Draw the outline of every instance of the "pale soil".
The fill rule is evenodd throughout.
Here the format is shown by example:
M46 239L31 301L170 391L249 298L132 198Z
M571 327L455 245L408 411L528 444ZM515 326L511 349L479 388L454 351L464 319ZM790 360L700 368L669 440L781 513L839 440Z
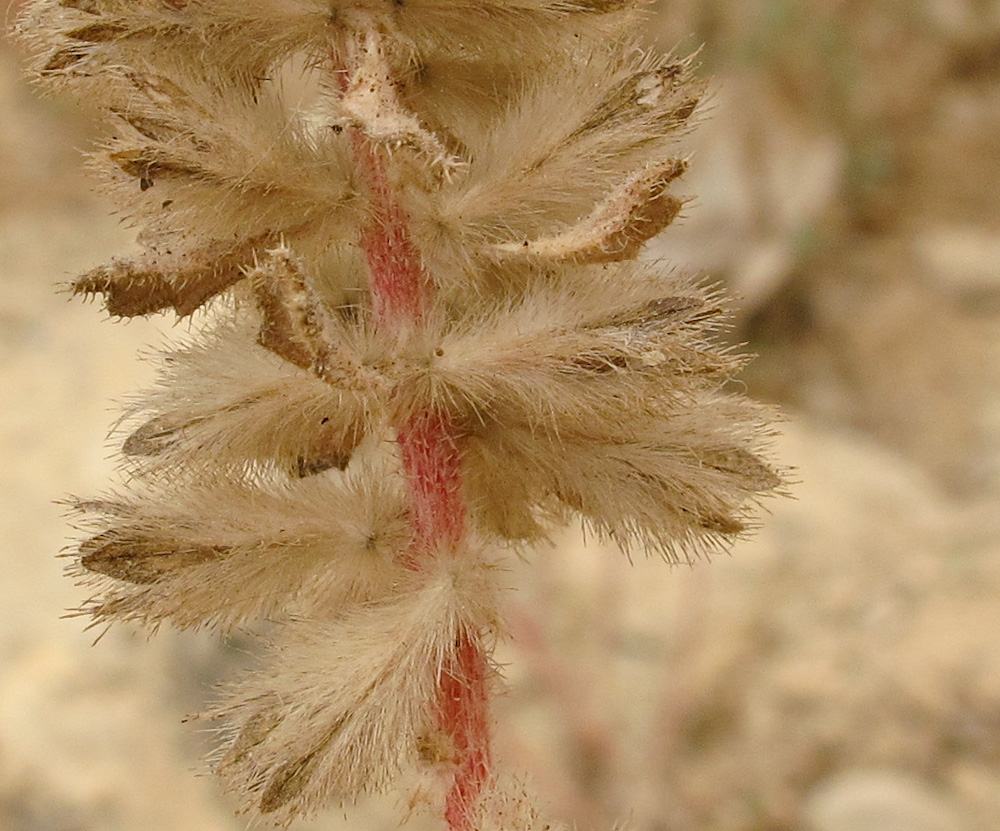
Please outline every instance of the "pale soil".
M774 112L767 116L772 199L792 206L785 217L760 231L741 153L740 83L734 78L720 95L687 189L700 195L687 223L657 253L725 274L747 301L741 326L766 349L750 382L791 404L776 453L796 470L795 500L773 502L757 536L714 562L679 570L580 545L576 536L520 567L510 626L516 643L502 650L511 691L496 707L500 751L528 770L557 815L597 829L628 820L644 831L984 831L1000 827L1000 517L997 511L1000 398L997 394L998 205L981 191L997 171L982 149L1000 119L995 82L968 84L942 100L912 147L912 186L897 196L913 208L886 233L862 233L803 266L789 246L805 220L825 221L836 198L840 149L832 136ZM127 248L131 237L88 192L73 146L86 144L86 120L59 103L39 102L17 81L13 58L0 51L0 389L0 489L0 831L143 831L241 829L199 759L212 739L182 717L198 710L241 657L238 645L164 631L153 637L114 628L96 646L83 621L61 616L84 599L54 556L72 537L56 500L68 493L96 494L109 483L114 466L103 438L121 400L152 377L135 352L176 332L168 321L109 324L98 309L55 294L52 285ZM398 814L392 805L363 809L364 821L346 822L335 812L308 828L393 828Z

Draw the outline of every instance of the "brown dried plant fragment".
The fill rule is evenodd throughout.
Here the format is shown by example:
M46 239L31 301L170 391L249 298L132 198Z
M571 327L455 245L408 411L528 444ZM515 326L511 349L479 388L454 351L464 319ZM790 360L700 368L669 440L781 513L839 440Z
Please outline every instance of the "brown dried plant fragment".
M435 172L446 180L450 180L463 163L449 152L442 140L424 127L413 113L406 110L399 99L398 86L388 59L384 39L376 30L370 28L356 33L350 42L349 49L355 53L349 63L356 68L347 79L345 91L340 100L340 108L348 125L357 127L372 141L392 148L409 147L425 157Z
M263 237L235 244L215 241L191 251L179 253L150 251L129 259L115 259L110 263L87 272L70 285L74 295L103 294L107 311L114 316L129 317L145 315L172 308L179 316L187 316L243 278L243 266L252 259L253 250L267 242Z
M731 446L703 450L701 456L703 463L721 472L729 474L748 492L763 494L781 487L783 481L779 475L752 453L736 446Z
M68 38L88 43L96 43L109 41L125 35L128 31L128 27L124 23L113 21L94 23L66 32Z
M65 8L71 8L91 14L98 15L100 12L96 0L61 0L59 5Z
M273 462L292 475L302 479L333 468L344 470L367 432L367 421L361 416L349 419L323 416L318 419L313 430L303 437L298 453L291 458L271 455L264 453L241 462ZM238 402L231 406L194 416L182 421L162 416L155 417L141 425L125 438L121 448L124 455L136 459L150 459L169 453L180 453L198 443L197 429L215 416L226 416L241 407L249 407L254 402ZM188 441L188 448L181 447Z
M618 313L609 318L584 325L580 328L591 335L595 349L580 354L578 364L594 370L588 363L597 357L608 368L643 370L669 364L671 371L679 375L719 375L733 371L743 361L712 350L700 349L677 339L677 326L703 326L722 315L722 309L699 298L679 296L647 301L636 308Z
M354 452L364 435L364 431L361 425L357 425L356 429L348 431L342 441L323 443L317 443L310 453L304 453L296 458L295 474L300 478L305 478L332 469L345 470Z
M84 569L130 583L143 585L155 583L173 571L206 562L225 553L227 549L221 546L180 544L157 540L145 539L114 531L108 531L84 541L79 547L79 562Z
M638 4L633 0L572 0L572 2L561 4L561 8L573 12L589 14L605 14L622 11L635 7Z
M623 127L628 121L640 114L660 131L668 131L684 124L696 110L701 98L700 90L689 85L687 74L691 65L690 58L679 61L672 60L658 66L649 67L638 74L625 77L611 90L607 96L571 134L570 139L579 139L590 134L606 132L609 126ZM637 138L643 143L651 138L649 134L640 134ZM696 89L696 95L686 94L677 100L677 92L689 93Z
M63 72L81 61L88 55L88 51L86 47L78 46L63 48L51 54L47 61L41 66L41 72L43 75Z
M127 456L140 457L149 457L158 455L176 444L179 439L179 435L186 425L174 423L165 418L157 417L140 426L129 435L122 444L122 453ZM194 423L192 419L188 424Z
M748 529L745 522L734 517L721 514L699 514L697 518L697 526L709 532L730 538L742 534Z
M258 343L284 359L335 386L347 389L369 389L382 385L383 379L376 371L363 368L347 347L343 321L332 313L312 286L301 265L288 248L283 246L269 251L264 261L253 268L247 275L253 290L262 319Z
M455 763L458 753L452 736L440 729L430 729L416 737L416 750L419 758L425 764L435 766Z
M121 71L123 77L150 102L162 108L178 107L180 112L186 111L192 114L211 118L209 113L193 101L191 96L175 82L163 75L147 72L141 72L124 68Z
M268 738L268 736L281 724L280 702L276 696L271 695L261 705L259 710L244 723L226 752L217 764L217 769L221 770L227 767L244 763L254 749Z
M504 253L561 262L592 264L635 259L644 243L671 224L681 210L682 201L668 192L669 185L686 171L687 162L673 158L664 163L651 166L632 175L596 206L590 214L565 232L555 235L521 243L498 244L495 249Z
M321 747L302 758L287 763L279 768L269 780L260 798L259 809L261 814L270 814L277 811L301 795L314 774L320 755Z
M298 367L319 374L320 366L329 361L331 348L326 336L330 325L329 315L290 252L283 247L266 252L265 260L247 273L262 320L258 343Z
M729 374L740 366L744 359L701 347L677 337L677 328L682 325L700 327L718 317L722 309L696 298L682 297L669 297L647 302L636 308L578 327L582 342L589 346L570 357L573 366L591 372L604 372L612 370L631 370L637 372L654 369L661 374L668 369L675 376L699 375L709 377Z
M361 416L351 419L322 418L318 427L309 438L309 443L296 460L295 474L301 479L333 468L345 470L355 451L368 432L368 425L366 419Z
M183 131L181 125L169 120L139 113L133 112L126 108L112 108L112 112L147 139L158 142L166 142L172 140ZM122 169L129 174L129 170L124 167Z
M690 324L711 320L721 314L722 310L717 306L707 305L702 298L691 296L671 296L651 300L633 309L614 315L606 320L589 325L588 328L625 327L642 329L647 328L657 328L680 321Z
M203 166L178 158L160 147L147 146L138 148L127 148L110 152L108 156L124 173L139 179L142 190L146 190L153 185L158 178L167 177L196 178L205 181L213 181L217 178Z

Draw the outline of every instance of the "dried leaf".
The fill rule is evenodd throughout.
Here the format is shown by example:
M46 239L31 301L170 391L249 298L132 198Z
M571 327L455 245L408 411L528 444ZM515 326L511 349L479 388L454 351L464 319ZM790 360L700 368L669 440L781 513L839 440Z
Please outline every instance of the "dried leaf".
M67 32L66 36L72 39L90 43L96 43L108 41L118 38L128 32L128 27L120 21L95 22Z
M741 481L746 490L759 493L765 493L776 489L782 485L782 478L757 456L742 448L731 446L702 451L702 457L705 464L720 471L731 474Z
M91 14L101 14L96 0L60 0L60 6L67 8L71 8Z
M679 160L670 160L664 164L653 166L632 176L607 197L585 218L568 230L558 235L520 243L506 243L495 246L498 252L558 262L597 263L634 259L645 242L669 225L679 213L683 202L668 193L668 186L685 171L687 164Z
M319 751L314 751L300 759L291 761L281 766L269 779L259 802L259 809L262 814L274 813L301 795L315 772L319 757Z
M113 315L127 317L146 315L166 309L172 309L180 316L190 315L208 301L243 278L242 268L251 259L254 249L266 241L257 239L235 244L213 242L200 248L178 254L150 252L130 259L118 259L84 274L71 285L74 294L103 294L108 312Z
M202 563L222 555L227 551L225 547L209 545L186 545L164 540L131 538L112 531L95 536L81 544L79 552L81 565L89 571L134 584L144 584L155 583L170 572Z
M244 763L251 752L268 737L273 730L281 723L280 703L273 695L268 702L262 705L258 711L244 722L232 743L217 766L222 769L228 766Z
M66 47L58 50L52 54L42 66L41 71L44 74L52 74L64 71L75 65L84 59L89 53L87 49L82 47Z
M162 147L148 146L137 148L127 148L109 152L108 157L126 174L147 182L154 183L157 178L165 176L198 178L204 180L215 179L214 175L202 165L175 156Z
M163 418L154 418L133 431L125 440L122 445L122 453L127 456L145 457L158 455L176 443L180 432L184 429L185 425L172 423L168 420Z

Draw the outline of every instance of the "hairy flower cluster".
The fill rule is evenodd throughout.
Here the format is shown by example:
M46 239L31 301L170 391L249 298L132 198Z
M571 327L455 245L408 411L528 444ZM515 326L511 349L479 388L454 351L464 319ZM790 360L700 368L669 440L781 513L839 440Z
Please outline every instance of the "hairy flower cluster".
M215 714L230 726L215 768L247 812L285 823L334 801L350 801L415 771L452 830L541 828L538 814L494 766L489 739L489 695L498 682L489 655L501 627L498 599L500 551L543 541L551 528L577 518L604 538L677 560L723 545L746 529L757 499L781 486L780 475L761 457L770 414L726 386L744 359L712 343L723 313L717 297L690 280L636 259L644 243L672 222L683 206L671 186L687 167L674 148L702 93L686 61L645 51L634 40L638 3L631 0L33 0L19 23L40 81L100 104L114 134L91 158L109 189L140 230L142 253L93 269L73 282L78 295L100 294L114 317L205 311L193 341L163 355L160 383L133 408L122 447L129 477L116 495L76 503L91 531L76 551L73 572L96 589L84 610L96 619L220 629L271 622L263 666L235 683Z

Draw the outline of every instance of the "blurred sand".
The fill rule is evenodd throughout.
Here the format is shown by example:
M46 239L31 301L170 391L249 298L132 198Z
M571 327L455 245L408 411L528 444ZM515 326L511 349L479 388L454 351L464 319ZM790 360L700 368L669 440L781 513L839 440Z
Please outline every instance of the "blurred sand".
M512 613L514 643L504 648L511 691L497 706L499 747L531 771L556 814L590 828L630 819L641 831L979 831L1000 827L1000 519L1000 396L997 392L1000 204L980 192L999 172L979 135L1000 126L1000 75L955 85L912 143L914 180L881 197L897 207L889 227L841 234L820 256L801 256L801 242L813 229L836 225L847 157L843 137L762 89L749 116L738 108L759 81L732 76L697 139L699 154L685 187L699 196L684 227L664 238L658 254L725 276L746 301L739 331L763 352L750 384L788 404L790 419L776 448L782 460L799 468L795 499L774 503L758 536L715 562L680 571L581 545L574 536L524 566ZM7 299L0 313L0 485L3 495L0 522L0 831L152 831L242 828L199 761L211 738L180 718L200 708L240 655L212 637L112 630L96 644L82 621L61 616L84 599L53 556L73 537L55 501L68 493L99 494L114 473L104 436L122 400L152 377L135 353L177 332L167 319L110 325L97 307L66 300L52 286L132 244L81 175L77 147L87 144L87 117L63 103L37 100L17 78L16 60L0 42L0 273ZM746 164L748 117L764 121L763 166ZM395 828L392 805L368 810L350 827ZM762 178L782 213L765 227L755 220ZM931 172L955 166L954 147L963 147L963 163L944 188L928 187ZM308 827L347 827L336 811Z

